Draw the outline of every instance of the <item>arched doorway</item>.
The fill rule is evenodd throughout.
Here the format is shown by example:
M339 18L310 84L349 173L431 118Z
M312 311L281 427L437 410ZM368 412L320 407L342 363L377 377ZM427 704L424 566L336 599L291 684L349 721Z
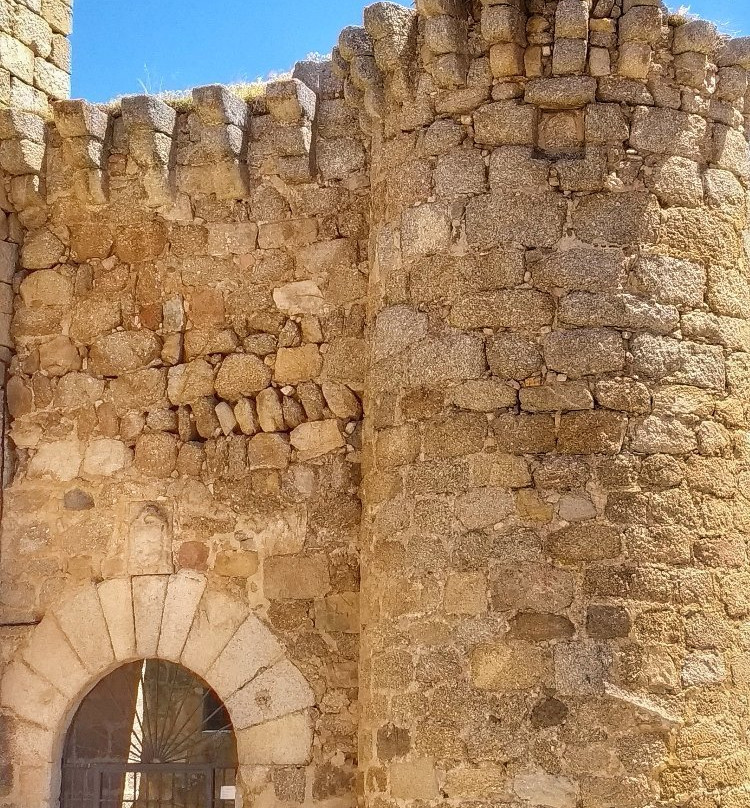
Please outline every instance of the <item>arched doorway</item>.
M165 660L149 659L123 665L100 681L81 702L67 733L63 754L61 808L211 808L234 805L237 762L236 741L231 719L219 697L204 681L180 665Z

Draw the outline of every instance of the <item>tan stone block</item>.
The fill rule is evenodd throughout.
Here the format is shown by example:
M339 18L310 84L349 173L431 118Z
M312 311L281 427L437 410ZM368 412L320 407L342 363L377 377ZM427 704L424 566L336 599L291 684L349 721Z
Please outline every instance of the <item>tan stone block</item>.
M169 399L173 404L190 404L201 398L213 395L214 385L214 368L203 359L197 359L189 363L170 368L168 372L168 384L167 388Z
M128 467L132 461L133 455L132 451L121 441L104 438L100 438L90 442L86 448L80 473L85 477L110 476Z
M483 412L490 412L516 406L518 394L513 386L494 380L485 381L469 381L449 391L450 402L461 409Z
M54 729L58 728L68 706L68 699L51 684L19 661L15 661L8 665L0 682L0 705L11 710L20 718L30 721L35 724Z
M504 766L490 763L483 763L477 766L461 768L453 768L446 772L445 779L442 790L449 798L510 800L508 777Z
M196 612L194 621L181 656L182 664L203 677L248 615L247 604L225 592L208 588L205 592Z
M281 222L268 223L259 225L258 246L262 249L279 249L290 246L297 247L305 246L315 242L318 235L318 227L316 219L291 219Z
M48 97L41 91L31 86L15 76L10 75L7 71L1 71L0 76L0 92L7 96L7 83L9 78L10 86L10 93L9 102L12 108L47 118L50 113ZM28 164L30 158L38 167L33 171L39 171L44 162L44 150L38 148L33 151L33 159L29 153L29 149L23 141L23 151L27 152L24 161ZM28 173L28 168L24 171L17 171L18 175ZM4 151L0 149L0 156Z
M455 573L449 576L446 585L443 600L443 607L448 614L472 615L482 614L487 611L488 605L487 582L484 574L476 572L468 572L464 573Z
M552 70L555 76L579 75L585 72L587 53L587 41L583 39L570 39L565 38L554 40Z
M641 191L625 192L615 194L607 193L591 194L581 199L574 210L573 224L579 238L583 241L593 244L627 245L637 242L650 245L657 242L660 231L660 221L658 201L654 195Z
M163 611L169 577L161 575L134 576L132 582L134 618L137 654L140 658L156 657L157 653Z
M331 590L327 559L321 555L309 556L291 555L289 556L277 556L266 559L264 566L264 593L269 600L299 599L306 600L325 596Z
M566 383L557 382L536 387L528 387L521 390L519 396L522 409L529 412L548 412L593 409L594 404L593 397L587 386L583 384L574 382Z
M149 331L124 331L100 336L96 339L91 347L89 357L89 369L95 376L118 376L125 372L134 371L148 366L160 356L162 344L158 336Z
M480 107L474 114L475 138L477 143L492 145L533 145L536 113L532 106L525 106L513 101L502 101Z
M360 171L365 167L367 156L361 141L357 138L345 137L328 140L324 139L318 140L317 162L322 177L326 180L344 180L349 175ZM306 169L309 163L305 157L302 162Z
M514 488L522 488L530 484L532 479L529 470L528 464L524 458L499 453L475 455L471 460L471 469L472 481L475 485Z
M268 387L260 392L256 397L256 406L259 424L261 429L265 432L271 433L276 432L284 432L286 428L283 412L283 407L281 397L276 388Z
M548 552L554 557L567 561L590 561L616 557L620 555L622 541L619 529L608 525L589 521L573 525L550 534L547 541Z
M747 140L741 131L725 126L717 124L714 128L712 146L713 160L716 168L730 171L737 175L746 184L750 179L750 158L747 147Z
M32 270L49 268L61 262L63 258L65 247L58 237L45 227L28 234L24 241L21 253L21 260L23 268Z
M24 6L20 4L16 10L15 18L13 22L13 35L25 45L33 50L36 55L45 58L49 57L52 49L52 39L53 35L49 24L40 16Z
M98 593L114 651L115 657L118 661L127 661L133 659L136 655L136 645L131 583L129 578L120 578L105 581L98 585Z
M362 406L357 396L346 385L338 384L331 382L323 382L321 389L327 405L336 417L347 420L356 420L360 418L362 414Z
M287 660L282 660L260 674L227 700L226 705L236 729L240 730L298 712L315 704L315 697L309 685L297 668Z
M635 42L645 42L651 45L656 45L662 35L662 25L664 21L661 8L654 5L636 5L624 14L619 21L619 35L620 43Z
M524 75L525 69L525 58L526 52L524 48L514 43L506 43L494 44L490 49L490 64L493 77L501 78Z
M582 107L595 101L597 83L595 79L586 76L576 77L569 77L557 76L552 78L534 79L526 85L524 98L526 103L544 109L574 109Z
M257 434L248 441L248 468L253 469L284 469L289 466L291 455L291 448L288 438L279 434Z
M533 642L541 642L572 637L576 630L568 618L560 615L531 612L524 612L516 615L509 623L508 639L523 640Z
M304 314L318 316L325 314L327 307L319 286L313 280L303 280L273 289L273 296L274 302L279 311L291 316Z
M206 678L224 701L254 678L260 671L271 667L283 657L283 648L265 625L255 615L250 615L236 631L207 672Z
M58 624L67 637L70 644L88 671L96 676L115 660L111 641L96 587L90 584L86 584L70 598L54 606L53 613Z
M604 692L604 685L611 659L605 646L592 643L569 642L556 644L554 648L555 686L561 695L574 696L596 695Z
M505 290L463 298L455 304L451 312L451 324L460 329L489 328L496 330L503 328L524 328L532 331L547 325L551 325L554 317L554 302L549 295L533 290Z
M434 254L445 249L449 246L451 235L451 224L445 205L440 203L432 203L406 209L402 215L401 242L405 255L417 256Z
M627 425L627 418L616 413L603 411L564 414L561 418L558 436L558 451L563 454L585 454L592 453L615 454L621 449Z
M644 418L634 419L630 425L630 446L632 450L649 454L659 453L680 455L695 451L697 445L696 436L693 430L671 417L663 418L656 416L648 416Z
M499 5L483 5L481 19L481 30L483 39L490 43L506 43L513 42L524 47L526 43L526 24L525 15L517 8L507 4Z
M338 450L346 445L337 420L325 420L302 424L294 429L290 435L290 440L297 453L297 458L301 463Z
M69 73L43 58L36 57L34 63L34 85L52 99L60 100L70 98L71 86L71 78ZM91 144L90 148L98 148ZM97 159L96 164L100 164Z
M258 228L256 224L251 222L243 223L219 224L211 224L208 228L208 255L222 256L229 255L243 255L253 252L256 247Z
M89 344L93 342L100 336L116 329L122 322L120 300L88 298L84 301L79 301L74 305L72 321L70 331L71 336L78 344Z
M81 358L73 342L66 336L60 335L39 346L39 357L40 369L44 370L50 377L58 377L81 369Z
M466 206L466 233L469 244L476 249L485 249L505 243L518 243L530 247L552 247L560 240L567 211L567 203L555 194L534 195L510 192L496 193L474 197Z
M532 489L521 489L516 492L516 509L521 520L527 522L533 522L544 524L551 522L554 514L554 508L551 503L546 502L538 492Z
M551 654L548 650L539 648L527 643L514 642L482 645L474 649L470 654L471 677L474 686L481 690L501 691L524 690L546 684L551 680L553 671Z
M264 724L247 728L236 732L238 762L242 765L266 766L270 765L285 766L303 766L309 763L312 754L313 728L308 712L300 712L279 718Z
M72 11L71 4L63 0L42 0L41 11L43 18L47 21L54 31L66 36L70 34L72 29Z
M710 147L709 130L706 120L699 116L675 110L645 107L637 107L633 116L631 132L631 145L641 151L678 156L701 163L705 161Z
M491 568L491 587L493 608L500 610L514 609L550 613L560 613L570 606L573 599L573 578L571 573L548 564L525 561L514 563L504 563ZM534 586L529 586L529 581L534 581Z
M169 577L162 616L158 647L158 657L165 659L179 661L193 622L197 608L207 585L205 577L188 571Z
M487 528L501 522L513 512L515 503L513 496L509 491L498 488L482 488L472 490L458 497L455 504L456 516L467 530L473 530Z
M29 463L27 477L43 477L64 482L75 479L78 475L83 459L83 454L79 441L65 441L40 444L36 452Z
M222 398L229 401L237 401L242 397L257 393L267 387L271 380L272 374L271 369L259 358L251 355L233 354L224 359L216 376L215 387L217 394Z
M130 263L154 260L161 255L167 244L167 232L164 224L157 221L152 222L143 222L137 225L128 225L118 229L115 238L115 253L124 263Z
M215 406L215 413L221 427L222 432L226 436L230 435L234 431L237 426L237 421L232 408L227 402L221 402Z
M31 668L42 676L64 695L71 699L77 698L90 680L90 674L83 666L68 642L67 638L51 616L47 616L34 629L28 643L22 653L23 660Z
M499 451L512 454L533 454L554 451L556 441L554 420L553 416L523 414L519 415L502 414L491 423L496 439Z
M619 75L625 78L643 80L647 79L651 68L652 56L652 50L649 44L641 42L628 42L621 45L619 50L618 71Z
M33 83L34 71L34 52L19 40L3 32L0 32L0 65L11 73L29 84Z
M312 380L319 376L323 367L323 359L316 344L308 344L301 347L293 348L280 348L277 354L274 370L274 379L282 385L291 384Z
M425 424L423 436L423 450L425 458L454 457L471 454L482 450L487 433L487 418L480 413L455 413L429 422Z
M542 363L541 350L535 341L527 337L509 332L503 332L487 340L487 357L490 368L495 375L503 379L525 379L541 371Z
M234 407L234 415L238 425L243 434L251 436L260 431L260 425L255 405L252 399L245 398L241 398Z
M574 378L601 373L622 371L625 364L625 350L621 335L616 331L605 329L578 329L571 331L556 331L544 337L544 357L548 368Z
M169 477L176 467L179 445L178 438L174 435L163 432L142 434L137 440L135 450L135 466L140 472L153 477Z
M24 305L33 308L41 306L71 306L73 299L73 291L71 281L59 272L47 269L40 269L26 276L20 284L19 292Z
M406 762L394 762L390 768L390 790L391 796L397 799L420 800L431 800L437 798L439 794L437 774L433 760L428 758L417 758Z

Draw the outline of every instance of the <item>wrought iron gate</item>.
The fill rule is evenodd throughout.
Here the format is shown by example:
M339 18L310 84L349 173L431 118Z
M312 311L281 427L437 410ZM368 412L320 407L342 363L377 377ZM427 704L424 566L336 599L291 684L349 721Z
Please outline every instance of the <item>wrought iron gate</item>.
M84 698L68 730L62 764L61 808L234 808L237 764L236 742L230 718L220 698L203 680L175 663L163 660L149 659L123 665L104 679Z
M234 804L235 768L217 768L202 764L150 764L80 763L63 766L62 804L74 808L227 808Z

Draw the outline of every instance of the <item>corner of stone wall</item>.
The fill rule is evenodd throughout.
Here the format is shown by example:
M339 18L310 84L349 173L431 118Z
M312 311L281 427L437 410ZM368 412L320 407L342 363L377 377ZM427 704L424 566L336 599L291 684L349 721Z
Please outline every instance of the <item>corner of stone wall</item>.
M380 3L366 10L364 28L346 29L333 56L349 94L365 111L372 138L369 319L371 363L366 388L360 755L368 805L413 804L440 799L544 803L552 792L561 805L714 800L716 792L738 785L713 773L745 762L741 743L717 743L696 766L695 735L722 722L711 710L747 700L736 608L721 590L747 562L744 537L735 556L718 512L726 506L742 524L745 508L738 490L719 505L691 475L691 467L738 470L746 466L747 418L730 416L747 390L749 290L747 283L747 221L750 39L726 40L711 23L671 15L658 0L481 0L417 0L415 12ZM710 358L711 378L663 364L666 349ZM589 759L592 726L615 769ZM675 401L710 395L710 410L682 412ZM677 581L700 579L711 584L697 602ZM681 470L665 488L649 476L653 468ZM633 766L628 749L651 745L656 755ZM673 539L684 530L690 538L678 562ZM705 658L713 668L709 677L695 676L695 663ZM672 496L684 504L667 516L662 505ZM728 437L722 448L704 443L708 434ZM662 440L685 426L684 441ZM670 535L654 554L653 537Z

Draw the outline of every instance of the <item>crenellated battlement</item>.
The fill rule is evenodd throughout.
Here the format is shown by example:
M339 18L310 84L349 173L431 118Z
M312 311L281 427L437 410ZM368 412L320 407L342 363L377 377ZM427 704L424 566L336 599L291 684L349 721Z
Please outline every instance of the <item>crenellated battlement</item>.
M29 113L3 112L0 136L0 166L10 176L43 175L49 203L63 205L65 200L103 206L123 191L132 197L133 179L142 189L141 199L147 208L166 210L179 204L182 198L214 195L219 199L249 199L255 188L270 176L293 185L316 181L335 182L367 167L366 138L357 125L355 106L343 98L343 83L332 76L329 64L301 64L295 71L316 87L312 89L297 77L268 83L262 96L249 103L219 85L193 89L189 111L178 111L154 95L125 97L115 110L81 101L61 101L52 103L50 124Z

